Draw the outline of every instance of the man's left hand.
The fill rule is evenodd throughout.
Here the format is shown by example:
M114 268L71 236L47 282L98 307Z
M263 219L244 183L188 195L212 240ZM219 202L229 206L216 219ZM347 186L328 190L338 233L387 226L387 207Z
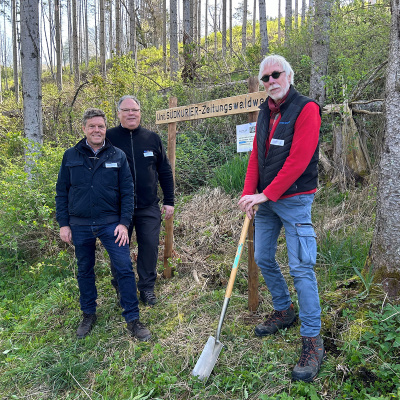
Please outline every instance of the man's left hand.
M163 205L162 210L162 214L166 213L165 214L165 218L166 220L172 217L174 213L174 207L172 206L167 205Z
M118 243L119 241L119 247L126 245L124 244L129 244L128 230L126 226L121 224L120 224L115 228L114 232L114 236L116 236L117 237L115 241L115 243Z

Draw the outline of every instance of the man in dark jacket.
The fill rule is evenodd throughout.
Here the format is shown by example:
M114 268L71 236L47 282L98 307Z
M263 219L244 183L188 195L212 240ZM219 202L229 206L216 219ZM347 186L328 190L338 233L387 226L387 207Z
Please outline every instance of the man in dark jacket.
M96 305L97 293L94 274L96 238L100 239L113 262L120 291L120 302L123 309L122 315L126 319L128 331L139 340L147 341L151 336L150 332L140 321L135 279L129 249L128 227L131 221L133 209L133 182L125 154L106 139L106 118L103 111L91 108L84 112L82 128L86 137L64 153L56 187L56 217L60 227L60 237L65 242L74 244L78 268L77 280L80 292L80 306L83 313L83 319L77 331L78 338L83 338L88 335L96 321Z
M263 84L268 96L267 100L261 105L256 127L256 133L246 175L243 193L238 206L250 217L254 215L253 206L259 204L255 217L255 260L261 271L272 298L274 312L255 328L255 334L260 337L276 333L280 329L288 328L296 322L296 315L286 282L275 257L280 230L284 225L290 273L293 278L298 300L301 324L300 331L303 347L300 359L292 373L293 380L312 381L318 374L324 355L324 346L320 333L321 325L319 296L316 277L313 269L316 262L317 249L314 229L311 220L311 207L318 182L318 154L319 132L321 123L320 108L314 101L298 93L292 86L294 73L289 63L282 56L272 55L265 58L260 65L259 79Z
M139 122L141 118L139 101L133 96L128 95L122 97L118 103L118 117L121 124L114 128L107 130L107 137L113 145L123 150L126 154L133 178L135 190L135 207L132 219L128 232L130 240L134 227L138 245L137 270L139 278L138 283L138 288L140 292L140 298L145 304L154 305L157 301L154 290L157 274L156 267L158 256L159 237L161 221L161 213L165 213L165 219L171 218L174 211L174 186L172 170L161 141L159 135L142 127ZM162 212L159 207L158 182L163 192L163 201ZM112 283L118 292L118 283L115 277L114 269L112 264L113 279Z

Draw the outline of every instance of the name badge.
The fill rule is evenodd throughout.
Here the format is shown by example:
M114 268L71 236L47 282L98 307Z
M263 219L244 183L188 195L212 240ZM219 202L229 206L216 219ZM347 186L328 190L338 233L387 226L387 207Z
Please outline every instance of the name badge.
M105 163L105 167L108 168L117 168L118 166L118 164L116 163Z
M270 144L272 145L283 146L284 144L284 140L276 139L274 138L272 139Z
M146 150L145 152L144 150L144 157L150 157L154 155L153 152L153 151Z

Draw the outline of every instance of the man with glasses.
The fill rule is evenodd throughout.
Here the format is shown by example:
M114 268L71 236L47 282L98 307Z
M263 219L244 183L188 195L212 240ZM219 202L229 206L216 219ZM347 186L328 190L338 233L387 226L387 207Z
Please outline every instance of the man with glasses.
M92 329L96 321L97 294L94 269L95 261L96 239L99 238L113 262L120 291L120 304L123 309L122 316L126 319L128 331L139 340L146 341L151 337L150 331L139 321L139 311L135 277L129 252L128 227L131 221L133 209L133 182L125 154L119 149L114 147L106 138L106 117L102 110L90 108L83 114L82 127L85 137L65 152L59 172L56 188L56 217L60 227L60 236L63 241L74 245L78 268L77 278L80 294L80 304L83 315L83 319L76 332L78 338L85 338Z
M157 274L156 267L158 256L159 237L161 222L161 214L165 214L165 219L171 218L174 212L174 186L172 170L161 141L159 135L140 126L141 117L139 100L135 96L127 95L121 98L118 103L118 117L120 121L120 125L107 131L107 137L112 144L125 152L131 171L134 183L135 205L133 216L128 232L130 240L135 227L138 250L137 260L138 286L141 301L147 305L155 305L157 300L154 290ZM163 204L161 212L159 207L158 182L163 192ZM118 282L115 278L113 265L111 265L113 276L112 282L119 296Z
M259 78L266 90L268 98L260 107L253 147L248 166L242 196L238 204L240 209L251 218L254 214L253 206L258 205L258 209L255 214L255 233L254 238L255 260L261 271L272 298L274 312L255 328L255 334L260 337L273 334L282 329L291 327L296 321L296 314L286 281L275 258L278 238L283 225L285 231L289 268L297 294L301 324L300 331L302 338L302 353L299 361L292 371L292 379L310 382L317 376L325 353L323 341L320 335L321 323L321 311L316 277L314 272L317 250L315 234L311 220L311 207L318 184L319 133L321 122L320 106L312 100L302 95L293 88L294 73L290 65L282 56L270 55L260 63Z

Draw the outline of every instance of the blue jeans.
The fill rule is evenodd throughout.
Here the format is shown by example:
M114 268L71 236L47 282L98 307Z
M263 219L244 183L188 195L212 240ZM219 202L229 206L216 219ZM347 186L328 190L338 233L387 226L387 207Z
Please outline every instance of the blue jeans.
M298 297L299 309L299 315L301 322L300 332L302 336L314 337L320 333L321 323L321 313L317 282L313 267L316 262L317 248L315 234L311 221L311 207L315 194L305 194L279 200L275 202L270 201L260 204L255 219L255 232L254 236L255 260L260 269L272 297L274 310L280 311L288 309L292 303L286 281L275 258L277 247L277 242L282 226L284 226L290 271Z
M80 305L83 312L89 314L94 314L96 310L97 291L95 283L95 274L94 270L95 258L96 238L99 238L108 253L111 260L115 268L116 272L120 295L120 303L123 310L122 315L128 323L129 322L139 318L139 311L135 277L130 256L129 245L119 246L115 241L114 231L118 223L94 226L84 225L71 225L72 238L75 248L75 254L77 259L78 271L77 279L80 292Z

